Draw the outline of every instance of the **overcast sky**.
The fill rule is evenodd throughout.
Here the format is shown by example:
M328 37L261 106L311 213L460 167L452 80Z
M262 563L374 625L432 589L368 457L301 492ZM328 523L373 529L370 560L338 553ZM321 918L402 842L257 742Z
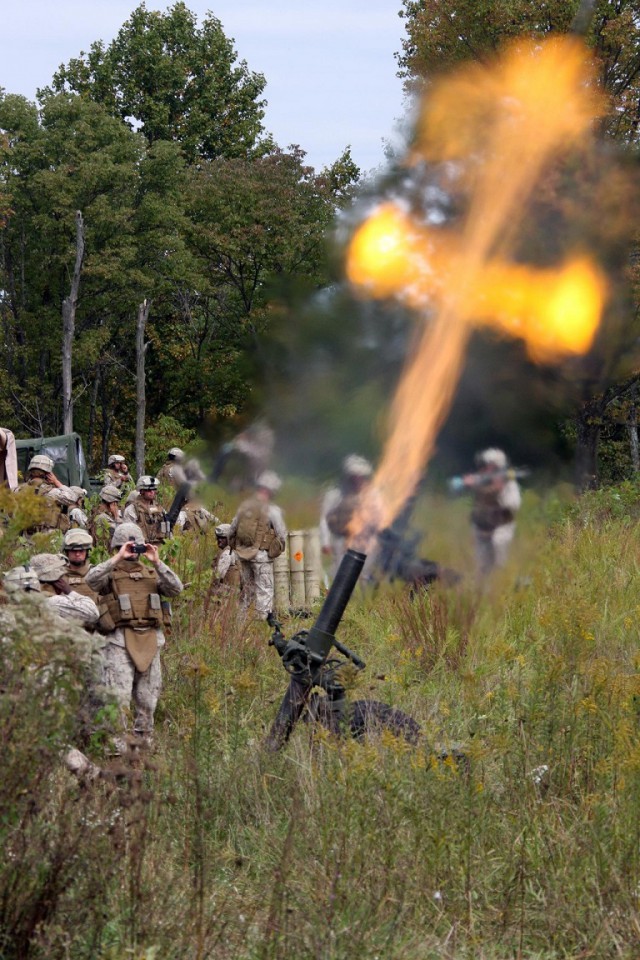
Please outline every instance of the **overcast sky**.
M238 57L246 60L250 69L265 74L268 106L264 124L283 148L295 142L307 151L307 160L318 169L334 160L349 143L355 161L365 172L384 163L384 141L394 137L395 122L403 116L403 98L394 55L401 47L404 23L398 16L401 0L186 0L200 23L209 10L222 22L226 35L234 39ZM108 43L138 4L129 0L14 0L4 5L0 38L0 87L35 100L36 89L49 83L55 70L99 39ZM147 8L165 10L171 3L147 0Z

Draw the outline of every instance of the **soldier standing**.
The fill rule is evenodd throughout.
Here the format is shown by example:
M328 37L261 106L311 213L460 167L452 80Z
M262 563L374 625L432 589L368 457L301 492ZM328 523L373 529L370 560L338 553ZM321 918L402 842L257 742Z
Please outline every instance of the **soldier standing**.
M25 531L27 533L45 532L50 533L60 530L64 533L69 527L68 510L76 504L76 496L69 487L63 485L53 472L54 462L48 455L38 454L31 459L27 468L27 480L18 486L18 492L25 489L32 489L39 496L46 497L49 509L43 521Z
M334 577L347 546L348 528L360 497L370 482L373 472L372 464L363 457L352 453L344 459L342 466L342 477L340 486L329 490L323 500L319 527L322 551L326 555L332 557L330 575Z
M92 536L85 530L79 529L70 529L63 538L62 550L68 561L69 566L64 577L69 586L76 592L91 599L96 603L97 595L85 582L85 578L90 568L88 556L93 544Z
M273 561L285 548L287 533L281 509L271 502L274 495L280 488L282 482L273 471L267 470L257 477L255 494L241 504L230 525L229 538L240 560L241 580L241 604L245 610L253 603L259 617L265 620L274 607L274 586Z
M170 535L169 525L165 519L165 511L157 502L157 495L159 487L158 479L150 475L143 475L137 480L136 488L139 493L139 497L128 504L124 509L123 516L124 521L139 526L143 532L144 542L158 545L164 542Z
M84 506L84 501L88 490L78 486L70 486L69 488L76 496L75 505L69 509L68 514L71 528L78 528L86 530L88 527L88 518Z
M473 492L474 498L471 520L474 534L477 572L480 578L486 578L494 568L505 566L515 531L515 515L521 504L520 488L516 480L508 475L508 462L506 454L498 448L489 448L476 455L475 460L479 472L462 477L464 486Z
M114 454L109 456L108 460L107 467L103 472L103 480L104 484L113 484L124 492L124 489L131 486L133 479L130 474L125 457L121 455Z
M141 528L132 523L122 523L114 533L111 545L114 554L107 560L90 569L86 576L86 583L99 593L100 620L99 629L105 636L105 686L116 698L124 715L132 700L135 708L133 733L149 743L152 736L155 711L161 689L160 649L166 644L162 626L170 622L170 612L160 598L177 596L184 588L177 575L159 559L157 546L145 541ZM140 562L141 555L151 561L152 567Z
M215 561L214 574L214 580L220 585L231 591L239 591L241 582L240 567L237 555L230 545L229 540L231 533L231 524L220 524L214 529L219 553Z
M115 484L106 484L100 491L100 499L91 516L89 528L92 536L98 545L108 546L116 526L123 521L122 513L119 506L122 492Z
M182 465L185 459L185 454L180 448L174 447L168 451L165 462L157 473L157 480L161 483L171 484L176 489L187 479Z

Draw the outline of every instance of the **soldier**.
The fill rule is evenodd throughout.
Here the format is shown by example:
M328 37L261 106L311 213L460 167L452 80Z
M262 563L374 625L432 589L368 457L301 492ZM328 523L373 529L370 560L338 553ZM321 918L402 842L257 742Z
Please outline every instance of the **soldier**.
M71 529L65 535L63 539L62 551L67 558L69 565L64 578L70 587L78 593L91 599L96 603L97 595L85 582L85 578L90 567L88 555L93 545L93 540L91 536L86 530L78 529Z
M97 623L99 615L98 609L95 603L90 597L72 589L67 579L69 564L67 557L59 554L42 553L31 557L30 566L37 576L40 583L41 592L47 597L47 605L55 611L59 617L80 621L83 626L88 628L93 626Z
M130 474L125 458L121 455L114 454L109 456L107 467L103 472L103 481L105 485L108 484L114 485L124 492L124 488L130 487L133 483L133 479Z
M77 528L86 530L88 527L88 518L84 508L84 502L87 492L84 488L77 486L70 486L69 488L76 496L75 506L70 508L68 514L71 528Z
M257 477L255 494L241 504L230 525L229 538L240 560L242 590L241 595L242 608L247 609L253 602L259 618L266 619L274 604L274 586L273 561L285 548L287 532L280 508L271 502L274 494L280 489L281 481L273 471L265 471Z
M373 468L370 462L356 453L345 457L342 466L342 478L340 486L329 490L323 500L319 527L320 533L322 552L332 558L330 576L334 577L346 549L347 543L348 528L360 496L369 484L373 473Z
M516 480L508 476L508 462L506 454L497 448L489 448L477 454L475 458L478 473L467 475L462 478L465 487L474 493L474 502L471 518L475 541L477 571L480 578L486 578L495 567L504 567L515 530L515 515L521 504L520 488Z
M165 510L156 502L159 485L157 478L150 475L143 475L137 480L136 488L139 493L139 497L126 505L123 514L124 522L135 524L141 528L146 542L156 545L163 543L171 534L169 525L165 518Z
M239 561L237 555L230 545L229 540L231 533L231 524L219 524L215 529L216 540L219 552L215 562L214 579L219 585L229 589L229 592L239 590L241 581Z
M39 454L33 457L29 463L27 470L27 480L18 486L18 492L25 489L32 489L39 496L47 497L48 508L45 518L39 523L29 528L24 532L29 533L43 532L52 533L59 529L64 533L69 527L68 509L76 505L76 496L69 487L63 485L53 472L54 464L53 460L47 455Z
M183 507L178 516L177 524L183 532L194 531L205 535L211 526L218 523L218 518L205 508L196 497L190 496L188 500L184 503Z
M175 573L159 559L157 546L145 541L141 528L132 523L122 523L115 529L111 544L113 554L108 560L90 569L86 576L87 585L99 592L100 619L98 628L105 636L105 685L115 696L123 712L128 709L132 698L135 707L134 734L149 743L152 736L155 710L161 688L160 652L166 641L161 627L170 621L170 613L160 596L175 597L183 590L183 585ZM141 555L151 561L152 568L140 562Z
M176 489L187 479L182 465L185 459L185 454L180 448L174 447L168 451L165 462L157 473L157 478L159 483L171 484Z
M115 484L107 484L100 490L98 506L94 508L91 516L89 528L91 535L98 545L104 545L108 546L116 526L123 521L122 513L119 506L122 492Z

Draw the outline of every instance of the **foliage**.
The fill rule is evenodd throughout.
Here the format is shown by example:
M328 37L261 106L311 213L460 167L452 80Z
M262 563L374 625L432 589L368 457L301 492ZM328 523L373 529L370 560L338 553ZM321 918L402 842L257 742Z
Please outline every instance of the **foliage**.
M147 9L144 3L137 7L108 48L99 41L92 44L90 50L59 69L53 80L53 91L75 93L103 105L111 115L140 130L148 143L175 140L180 144L186 158L193 163L203 158L249 156L255 149L262 130L264 76L249 71L245 61L236 64L237 56L218 19L207 15L199 29L195 16L183 2L177 2L164 13Z
M157 746L150 764L79 789L57 767L58 752L75 730L72 710L46 696L37 717L33 684L54 681L44 670L14 675L24 664L67 658L68 648L21 635L16 658L4 644L3 708L15 715L6 769L7 851L19 844L23 864L41 864L14 883L15 864L9 856L0 877L10 895L2 922L20 941L20 956L118 959L128 956L177 958L328 956L333 958L482 956L494 960L517 956L549 960L588 953L597 960L631 959L637 950L638 898L638 612L640 608L634 557L638 548L637 487L589 493L565 509L562 491L526 495L512 565L481 595L468 582L458 589L412 599L393 587L354 596L340 629L340 639L366 658L367 668L353 697L370 696L409 711L421 724L424 737L416 748L385 733L361 746L300 724L283 753L266 755L261 746L287 679L267 640L265 624L241 621L234 603L208 592L213 546L209 537L177 537L172 565L190 584L184 599L176 601L174 630L163 656L166 686L157 711ZM428 518L438 559L460 569L468 569L466 504L427 498L416 514ZM75 706L74 666L66 661L55 682ZM463 742L468 764L437 758L453 742ZM292 620L284 627L289 635L309 622ZM51 864L61 863L59 886L53 883ZM11 830L14 817L26 826L22 835ZM27 912L46 899L47 910ZM64 822L67 848L59 843Z

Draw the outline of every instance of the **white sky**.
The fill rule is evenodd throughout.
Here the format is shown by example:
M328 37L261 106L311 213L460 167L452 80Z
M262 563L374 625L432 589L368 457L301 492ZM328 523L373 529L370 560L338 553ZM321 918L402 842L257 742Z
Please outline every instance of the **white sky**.
M307 160L317 169L335 160L349 143L354 160L365 172L384 163L384 140L393 139L395 122L403 117L403 97L394 54L400 50L404 29L398 14L401 0L211 0L186 0L200 25L208 10L221 21L227 37L233 38L238 57L247 61L249 69L265 74L267 107L265 125L282 148L296 142L307 152ZM95 39L109 42L137 5L136 0L8 0L4 6L0 39L0 85L7 91L35 99L35 90L48 84L58 66L85 51ZM171 0L147 0L148 9L167 10Z

